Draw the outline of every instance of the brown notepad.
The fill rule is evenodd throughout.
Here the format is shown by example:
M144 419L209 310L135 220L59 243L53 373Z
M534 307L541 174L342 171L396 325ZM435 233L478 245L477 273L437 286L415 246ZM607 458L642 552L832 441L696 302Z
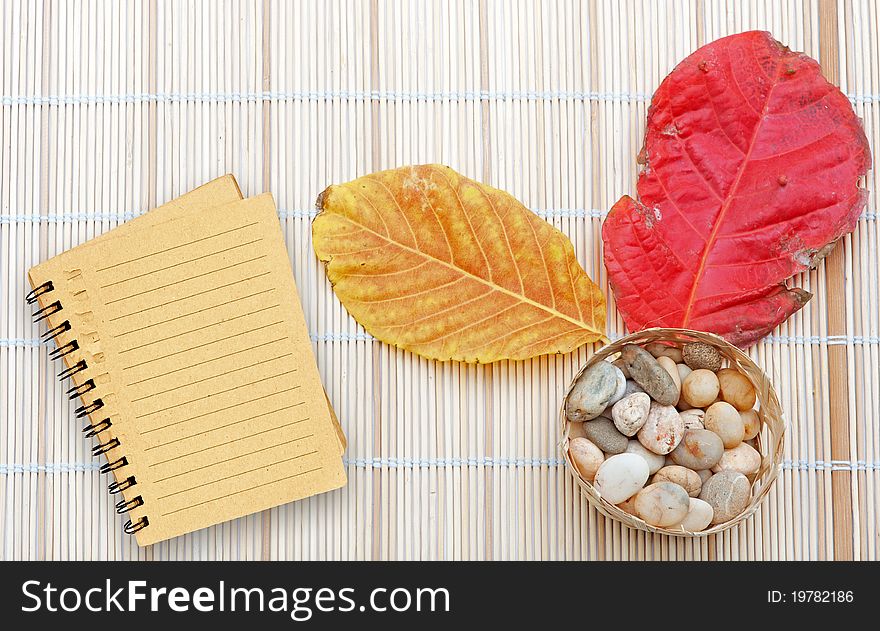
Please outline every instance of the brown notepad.
M344 485L341 455L345 443L323 391L271 195L242 200L232 177L214 182L29 270L33 300L40 302L36 317L45 321L58 347L50 355L66 362L60 378L71 380L70 396L83 399L77 415L90 418L86 434L97 436L96 455L107 454L105 469L116 477L109 490L121 496L116 509L131 515L125 531L135 533L139 544L148 544Z
M88 247L101 240L118 236L136 228L143 228L187 214L196 213L203 209L236 201L243 198L237 182L230 173L209 182L165 204L127 222L108 232L98 236L86 243L67 251L59 256L70 257L81 248ZM325 394L329 411L340 445L340 454L344 453L348 442L328 398Z

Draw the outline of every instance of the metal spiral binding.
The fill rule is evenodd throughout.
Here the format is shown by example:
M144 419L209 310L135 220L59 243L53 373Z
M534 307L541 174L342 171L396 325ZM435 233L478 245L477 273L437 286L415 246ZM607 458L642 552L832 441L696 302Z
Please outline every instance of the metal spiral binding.
M101 421L97 423L92 424L85 426L82 430L86 438L90 438L95 436L99 433L109 428L113 424L109 418L106 418Z
M78 341L73 340L62 346L57 347L49 353L49 359L55 360L60 358L66 355L79 349Z
M36 310L33 315L34 322L40 322L63 310L63 306L59 300L54 300ZM87 393L97 389L94 379L90 378L70 388L65 392L71 400L82 397ZM26 302L31 305L41 302L39 298L55 290L52 281L47 281L32 290L26 297ZM112 420L108 417L98 422L87 425L82 430L86 438L92 438L112 427ZM74 353L80 348L77 340L73 339L49 352L49 358L55 360ZM85 418L105 406L103 400L99 397L75 409L76 418ZM88 364L83 358L63 369L58 375L59 380L63 380L88 370ZM41 340L57 339L59 335L71 331L70 320L65 320L49 329L41 336ZM122 446L118 437L114 437L102 442L92 448L93 455L100 456ZM121 481L114 481L108 485L109 494L115 495L136 485L137 479L132 475ZM140 494L130 500L123 500L115 504L117 513L123 514L143 505L144 501ZM128 520L123 527L124 533L133 534L149 526L149 519L143 515L135 522ZM108 473L129 465L126 455L106 463L99 468L100 473Z
M137 522L133 524L131 520L127 521L123 528L124 532L127 534L132 535L149 525L149 521L147 517L143 515Z
M85 360L80 360L74 365L63 370L58 375L58 380L63 380L72 376L87 369L87 365Z
M76 408L75 413L76 418L85 418L93 412L104 407L104 401L100 398L96 398L90 403Z
M118 438L114 437L108 441L104 443L99 444L92 448L92 453L95 457L106 453L111 450L120 446L121 444Z
M130 500L117 502L115 506L117 514L123 514L133 509L143 505L144 502L142 496L139 495Z
M88 380L79 385L73 387L66 391L67 396L68 395L70 400L74 400L75 398L79 397L88 392L95 389L96 385L93 379L88 379Z
M105 474L112 471L116 470L128 465L128 461L126 457L122 455L122 457L112 462L108 462L103 465L99 468L100 473Z
M64 320L62 323L50 329L45 333L41 337L42 341L46 341L57 336L64 332L70 331L71 327L69 320Z
M136 480L134 476L130 476L121 482L115 481L108 486L109 493L114 495L119 493L137 484Z
M34 289L26 295L26 300L27 304L32 304L36 303L39 297L44 294L54 290L54 287L52 281L47 281L42 284Z
M34 313L34 322L39 322L62 310L62 306L58 300L38 310Z

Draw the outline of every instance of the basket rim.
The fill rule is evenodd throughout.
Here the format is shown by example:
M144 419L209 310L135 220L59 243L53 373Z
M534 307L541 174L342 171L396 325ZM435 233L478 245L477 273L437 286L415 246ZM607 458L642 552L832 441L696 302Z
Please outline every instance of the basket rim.
M772 382L761 367L740 349L716 334L683 328L653 327L625 335L602 347L592 354L572 378L563 395L560 408L560 441L558 446L562 453L566 466L590 504L605 516L638 530L675 537L695 538L711 536L733 528L752 516L758 509L775 483L781 468L785 439L788 423ZM751 483L751 495L749 505L739 515L728 521L697 532L653 526L636 516L626 512L601 497L592 484L581 476L570 457L568 428L569 422L565 413L565 403L574 385L587 368L620 351L623 345L631 343L643 345L656 341L664 341L682 344L686 339L707 342L719 349L727 361L732 364L729 354L761 376L763 383L758 385L749 374L744 373L756 390L762 423L758 439L765 430L769 430L775 442L766 456L759 448L762 458L762 467ZM772 413L772 427L765 417Z

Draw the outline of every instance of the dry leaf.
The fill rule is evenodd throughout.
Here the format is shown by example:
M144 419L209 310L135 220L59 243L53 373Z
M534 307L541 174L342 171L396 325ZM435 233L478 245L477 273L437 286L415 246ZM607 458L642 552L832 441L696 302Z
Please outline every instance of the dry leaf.
M511 195L461 176L448 167L427 164L375 173L345 184L328 187L317 201L320 212L312 224L313 244L318 257L327 264L326 271L336 293L353 317L378 339L432 359L488 363L503 359L522 359L550 353L566 353L583 344L602 338L605 322L605 298L577 262L569 238L529 211Z

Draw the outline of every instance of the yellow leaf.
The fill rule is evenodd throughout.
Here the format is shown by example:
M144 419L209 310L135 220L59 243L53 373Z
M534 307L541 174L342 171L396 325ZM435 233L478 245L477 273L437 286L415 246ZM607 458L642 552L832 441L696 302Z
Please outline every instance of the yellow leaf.
M581 345L604 337L605 297L579 265L568 237L529 211L511 195L469 179L442 165L423 165L378 172L341 185L329 186L318 199L319 213L312 225L313 245L340 300L356 320L379 340L433 359L487 363L505 359L522 359L550 353L567 353Z

